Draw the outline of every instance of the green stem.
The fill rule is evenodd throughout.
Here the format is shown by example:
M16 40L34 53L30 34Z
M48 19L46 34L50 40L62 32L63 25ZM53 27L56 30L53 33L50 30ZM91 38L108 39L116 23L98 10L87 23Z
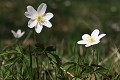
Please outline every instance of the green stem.
M39 78L39 68L38 57L38 53L35 51L34 53L36 61L36 65L37 69L36 67L37 75L38 80Z
M30 48L30 47L29 45L29 50L30 62L30 80L34 79L32 77L32 56Z
M89 64L89 67L91 65L95 58L95 52L94 48L90 51L92 51L92 58Z
M37 39L36 41L36 32L34 30L34 41L36 44Z
M39 66L38 57L38 53L36 51L34 52L36 63L36 65L37 69L36 67L37 75L38 80L39 78ZM35 45L37 41L36 38L36 32L34 30L34 41Z

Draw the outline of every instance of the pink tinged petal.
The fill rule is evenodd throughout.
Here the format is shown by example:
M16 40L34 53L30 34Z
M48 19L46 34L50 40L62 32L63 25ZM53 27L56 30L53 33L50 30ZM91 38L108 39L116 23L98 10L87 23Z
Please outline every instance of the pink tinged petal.
M44 16L47 6L45 3L42 3L42 5L41 3L37 9L38 14L42 16L43 14Z
M50 20L54 15L51 13L46 13L44 17L45 20Z
M52 26L52 25L49 21L45 21L43 24L45 26L49 28L53 27Z
M82 38L85 42L89 36L90 38L90 35L86 34L85 33L82 37Z
M35 26L36 33L40 33L43 27L42 25L38 23L37 26Z
M91 36L95 38L97 38L99 34L99 30L97 29L96 29L92 32Z
M81 40L76 43L78 44L87 44L85 41Z
M98 36L98 38L99 40L107 34L102 34Z
M32 28L37 25L37 20L29 20L28 23L28 27L31 28Z

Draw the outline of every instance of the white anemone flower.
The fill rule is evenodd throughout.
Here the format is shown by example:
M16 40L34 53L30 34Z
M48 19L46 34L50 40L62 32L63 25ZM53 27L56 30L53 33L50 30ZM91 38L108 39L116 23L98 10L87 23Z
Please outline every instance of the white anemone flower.
M92 33L91 35L87 34L84 34L82 37L83 40L78 41L77 43L80 44L85 44L85 47L90 47L88 46L94 45L99 43L101 38L105 36L107 34L100 34L99 36L99 30L97 29L95 29Z
M23 31L22 33L20 29L18 29L17 32L16 32L12 30L11 31L15 38L21 38L24 34L26 32Z
M35 29L36 33L40 33L44 25L45 26L49 28L53 27L52 26L52 25L49 20L53 17L53 14L49 12L50 13L45 13L47 6L45 3L42 3L42 5L41 3L37 9L37 11L31 6L27 6L27 12L26 10L25 15L27 18L31 18L30 19L28 22L28 27L31 28L35 27Z

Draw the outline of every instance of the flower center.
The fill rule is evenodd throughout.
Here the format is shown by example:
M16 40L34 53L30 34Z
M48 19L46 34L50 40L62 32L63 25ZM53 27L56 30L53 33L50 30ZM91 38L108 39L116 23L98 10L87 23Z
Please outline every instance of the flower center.
M87 39L87 42L91 43L95 42L95 38L94 38L91 36L90 35Z
M44 22L46 20L41 16L37 16L36 19L38 22Z

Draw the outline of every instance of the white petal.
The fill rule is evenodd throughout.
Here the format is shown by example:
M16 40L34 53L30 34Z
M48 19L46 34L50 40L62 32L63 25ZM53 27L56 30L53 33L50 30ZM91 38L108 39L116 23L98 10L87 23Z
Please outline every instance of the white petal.
M85 47L87 47L91 46L91 44L86 44Z
M101 41L97 41L93 43L90 45L94 45L99 43Z
M25 12L25 16L29 18L34 19L36 18L37 12L32 6L27 6L27 12Z
M16 34L16 38L20 38L20 35Z
M43 27L42 25L38 23L36 27L35 26L36 33L40 33Z
M88 47L99 43L101 41L95 41L97 42L90 43L85 45L85 47Z
M23 36L25 32L21 32L21 29L19 33L17 33L17 38L19 38Z
M36 15L29 12L25 12L25 14L24 15L28 18L35 19L36 17L34 16Z
M37 9L38 14L40 15L44 15L47 7L48 6L44 3L42 3L42 5L41 3Z
M76 43L80 44L87 44L85 41L81 40Z
M31 6L27 6L27 11L32 14L36 14L37 13L35 9Z
M21 35L19 34L21 34L21 30L19 29L18 28L17 34Z
M54 15L51 13L46 13L44 17L45 20L50 20Z
M32 28L37 25L37 20L29 20L28 25L29 28Z
M16 32L12 30L11 31L15 38L16 38Z
M52 25L49 21L45 21L43 24L45 26L49 28L53 27L52 26Z
M96 29L92 32L91 36L95 38L97 38L99 34L99 30L97 29Z
M30 13L26 12L25 11L25 16L29 18L31 18L32 17Z
M82 37L82 38L85 42L87 38L91 36L87 34L84 34Z
M20 37L22 37L23 36L25 32L24 31L22 32Z
M106 35L107 34L102 34L98 36L98 39L100 39Z

